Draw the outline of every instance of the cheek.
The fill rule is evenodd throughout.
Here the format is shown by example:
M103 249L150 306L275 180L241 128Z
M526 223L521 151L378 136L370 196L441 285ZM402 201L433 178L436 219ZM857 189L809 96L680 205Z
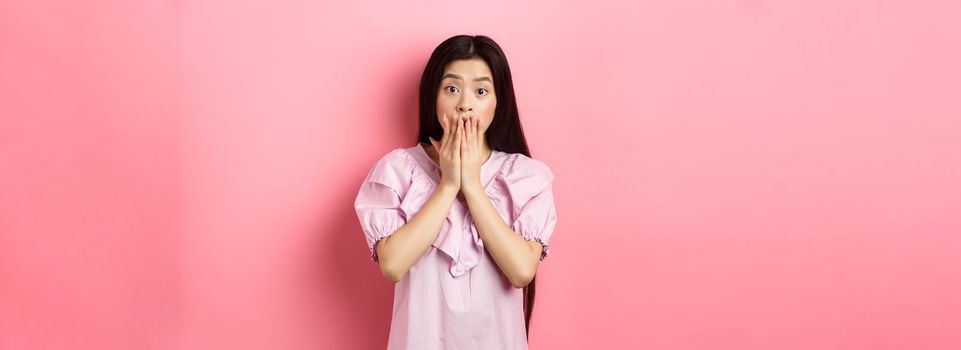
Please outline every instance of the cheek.
M482 112L483 118L482 123L483 121L483 127L485 128L491 124L494 117L495 112L496 108L496 100L492 98L489 103L487 103L483 106L484 110Z
M456 101L452 101L452 99L448 96L442 94L437 97L435 108L438 121L442 126L443 124L442 119L445 113L449 114L455 113L456 109Z
M493 115L496 105L496 101L487 101L486 103L482 104L482 112L486 115Z
M445 95L441 95L437 98L435 107L437 111L439 116L446 112L450 113L456 110L457 100Z

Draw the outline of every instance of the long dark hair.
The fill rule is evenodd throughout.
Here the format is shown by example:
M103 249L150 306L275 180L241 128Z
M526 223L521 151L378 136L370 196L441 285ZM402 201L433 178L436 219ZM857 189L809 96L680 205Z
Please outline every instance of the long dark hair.
M445 66L453 61L480 58L487 64L491 71L496 99L495 113L491 124L485 132L485 139L491 149L509 153L521 153L530 158L531 156L521 125L509 66L505 55L499 45L490 38L482 35L471 36L467 35L457 35L447 39L437 46L429 58L420 81L419 94L419 123L418 142L430 145L429 137L439 141L443 135L443 129L438 121L436 111L436 101ZM535 294L536 275L524 289L524 300L525 330L528 335Z

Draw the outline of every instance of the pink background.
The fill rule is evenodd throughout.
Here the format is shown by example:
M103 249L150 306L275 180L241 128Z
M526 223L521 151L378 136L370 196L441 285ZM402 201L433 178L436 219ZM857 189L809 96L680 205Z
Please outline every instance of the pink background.
M450 34L489 34L504 47L513 69L521 115L534 155L553 167L559 220L550 258L541 265L531 337L533 349L961 349L961 50L961 1L781 1L539 2L324 3L304 1L70 1L0 0L0 349L380 349L386 345L393 287L371 263L351 204L361 180L376 159L393 148L414 145L417 79L432 49Z

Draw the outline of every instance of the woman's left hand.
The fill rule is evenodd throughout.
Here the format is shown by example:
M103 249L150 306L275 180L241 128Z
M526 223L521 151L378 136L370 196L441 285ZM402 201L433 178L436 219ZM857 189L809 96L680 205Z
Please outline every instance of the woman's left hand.
M484 160L481 138L484 136L482 133L477 116L470 116L462 119L459 123L463 123L464 129L466 131L461 139L461 182L462 188L477 188L481 187L480 178L480 170Z

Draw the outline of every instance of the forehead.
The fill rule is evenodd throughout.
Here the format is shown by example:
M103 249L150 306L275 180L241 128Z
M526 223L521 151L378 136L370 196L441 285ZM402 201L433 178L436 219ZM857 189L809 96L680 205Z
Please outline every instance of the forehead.
M445 66L444 73L453 73L462 76L467 80L472 80L473 78L484 77L492 78L490 69L484 60L477 58L476 59L462 60L458 60L452 61Z

